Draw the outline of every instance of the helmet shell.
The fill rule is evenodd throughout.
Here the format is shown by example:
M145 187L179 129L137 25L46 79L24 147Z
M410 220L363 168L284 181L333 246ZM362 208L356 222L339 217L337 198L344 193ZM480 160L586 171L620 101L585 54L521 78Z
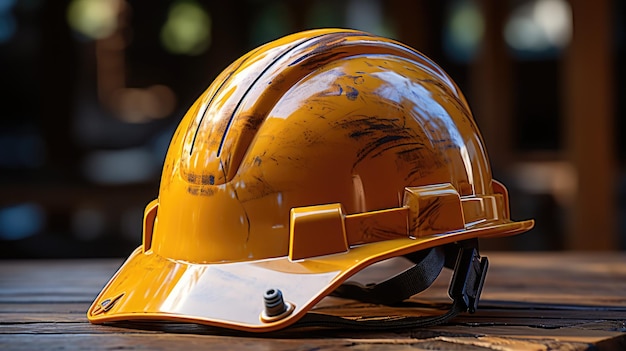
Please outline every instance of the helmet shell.
M463 196L492 194L490 169L481 138L465 99L450 78L428 58L394 41L359 32L319 31L293 35L266 45L241 58L222 73L186 114L172 141L165 163L159 196L158 222L149 246L154 252L167 257L201 263L245 260L284 256L288 253L290 209L302 206L340 203L348 215L402 206L404 187L449 183Z
M256 332L281 329L297 321L320 300L359 271L380 260L472 238L511 235L531 229L533 221L510 221L506 188L493 179L482 140L464 96L444 71L422 54L398 42L359 31L326 29L299 33L271 42L245 55L223 71L186 113L174 135L164 164L158 198L145 207L143 244L134 252L97 297L87 314L91 323L147 319L185 321ZM283 315L267 317L263 308L265 292L280 290L288 306Z

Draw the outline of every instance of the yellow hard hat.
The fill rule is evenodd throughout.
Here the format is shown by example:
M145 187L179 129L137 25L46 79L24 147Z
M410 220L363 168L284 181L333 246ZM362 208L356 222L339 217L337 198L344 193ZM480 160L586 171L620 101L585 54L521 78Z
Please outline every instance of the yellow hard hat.
M273 41L246 54L223 71L186 113L171 141L163 169L158 198L146 206L142 242L96 298L87 315L92 323L148 319L192 322L247 331L274 331L300 321L319 300L340 289L349 278L376 262L394 257L424 253L416 261L441 262L441 251L432 248L466 247L476 238L514 235L531 229L534 221L511 222L506 188L492 178L487 154L466 100L450 77L426 56L398 42L359 31L328 29L302 32ZM457 283L466 310L476 303L486 268L472 243L464 270L472 271ZM397 298L406 298L416 290L410 288ZM386 301L371 294L370 301ZM421 285L431 284L432 276Z

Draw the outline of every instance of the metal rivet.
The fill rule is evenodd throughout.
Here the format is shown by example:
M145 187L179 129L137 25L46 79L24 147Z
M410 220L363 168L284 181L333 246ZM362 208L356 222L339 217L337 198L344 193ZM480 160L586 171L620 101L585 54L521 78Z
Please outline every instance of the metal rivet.
M98 305L96 305L96 306L91 313L94 316L102 313L107 312L112 309L115 304L124 296L124 293L119 293L116 297L112 298L108 298L104 300Z

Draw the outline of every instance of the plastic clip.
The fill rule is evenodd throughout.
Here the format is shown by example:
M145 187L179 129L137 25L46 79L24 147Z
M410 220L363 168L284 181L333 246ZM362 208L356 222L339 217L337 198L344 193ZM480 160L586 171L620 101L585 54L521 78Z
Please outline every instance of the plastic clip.
M481 258L476 248L460 248L458 253L451 284L449 290L449 296L455 301L461 301L465 304L465 308L471 313L475 312L477 308L484 283L488 267L488 260L485 256Z

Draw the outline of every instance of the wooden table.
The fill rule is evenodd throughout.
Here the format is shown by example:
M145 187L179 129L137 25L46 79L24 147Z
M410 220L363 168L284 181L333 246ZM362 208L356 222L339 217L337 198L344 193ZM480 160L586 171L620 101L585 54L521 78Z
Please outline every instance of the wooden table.
M372 332L337 330L288 330L268 335L247 334L191 324L167 323L145 323L99 326L88 323L85 312L95 296L120 264L122 260L0 261L0 350L73 349L152 349L193 350L197 349L290 350L559 350L626 350L626 253L488 253L491 265L479 310L476 314L459 316L446 325L399 332ZM318 305L319 309L371 312L379 313L389 308L328 297ZM444 303L450 274L444 272L430 289L416 298L421 302Z

